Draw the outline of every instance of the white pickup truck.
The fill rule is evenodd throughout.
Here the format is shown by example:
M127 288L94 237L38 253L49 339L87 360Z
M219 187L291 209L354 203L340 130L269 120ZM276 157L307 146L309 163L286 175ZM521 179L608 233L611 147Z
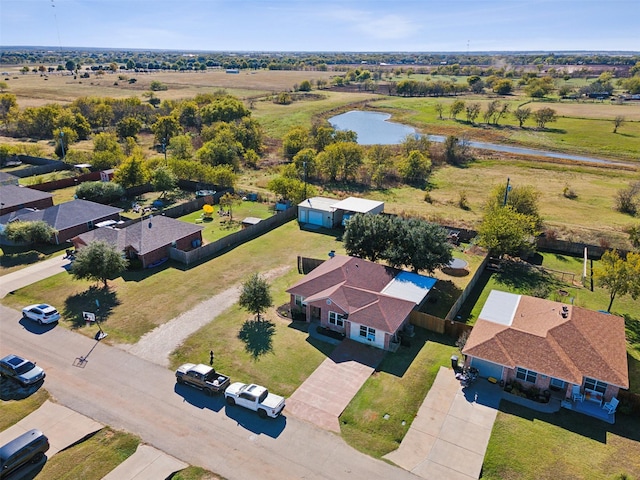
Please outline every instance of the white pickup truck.
M226 403L231 406L238 405L257 412L261 418L271 417L275 418L280 415L285 406L285 398L268 392L267 388L254 384L247 384L236 382L227 387L225 394Z

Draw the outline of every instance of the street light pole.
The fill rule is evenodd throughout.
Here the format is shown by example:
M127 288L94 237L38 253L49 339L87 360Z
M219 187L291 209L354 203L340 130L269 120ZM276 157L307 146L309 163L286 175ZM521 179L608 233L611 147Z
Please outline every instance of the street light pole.
M308 199L307 198L307 162L305 161L303 162L304 178L304 200Z
M510 180L508 176L507 181L504 197L503 206L506 206L507 203L508 193L510 189L510 185L509 184Z
M61 129L60 134L60 141L62 153L62 160L64 161L66 154L65 156L64 143L64 133Z

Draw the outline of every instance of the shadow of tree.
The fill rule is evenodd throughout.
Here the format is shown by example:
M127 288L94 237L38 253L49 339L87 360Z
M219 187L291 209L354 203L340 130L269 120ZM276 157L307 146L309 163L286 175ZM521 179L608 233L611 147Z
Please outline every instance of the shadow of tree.
M245 350L252 356L254 360L263 355L272 351L272 338L275 332L275 324L268 320L248 320L243 323L237 337L245 343Z
M503 271L495 273L495 280L504 285L509 289L525 294L541 298L545 298L550 294L552 289L563 284L549 273L543 270L532 267L522 262L503 262L504 267Z
M66 299L62 313L63 317L72 322L72 328L78 328L83 326L85 322L82 315L82 311L94 312L98 321L103 322L107 320L113 310L120 302L115 291L107 290L93 285L87 290L78 294L70 296ZM96 302L97 299L99 303L99 308Z

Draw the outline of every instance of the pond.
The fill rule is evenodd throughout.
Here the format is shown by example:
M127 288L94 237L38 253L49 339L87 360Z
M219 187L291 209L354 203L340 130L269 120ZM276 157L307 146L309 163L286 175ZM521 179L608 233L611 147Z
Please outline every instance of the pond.
M390 114L377 112L359 111L351 111L329 118L329 123L337 130L351 130L357 133L357 143L361 145L372 145L376 144L389 145L400 144L407 135L416 133L414 128L401 124L389 122Z

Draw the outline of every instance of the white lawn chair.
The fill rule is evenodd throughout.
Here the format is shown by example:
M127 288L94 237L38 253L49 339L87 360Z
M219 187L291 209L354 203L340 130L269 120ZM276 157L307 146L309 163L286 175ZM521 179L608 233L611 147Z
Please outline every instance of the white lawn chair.
M580 385L573 385L572 390L572 397L573 401L578 401L583 402L584 400L584 394L580 392Z
M619 400L615 397L613 397L610 401L605 403L602 408L607 411L608 414L613 414L616 410L617 407L619 403Z

